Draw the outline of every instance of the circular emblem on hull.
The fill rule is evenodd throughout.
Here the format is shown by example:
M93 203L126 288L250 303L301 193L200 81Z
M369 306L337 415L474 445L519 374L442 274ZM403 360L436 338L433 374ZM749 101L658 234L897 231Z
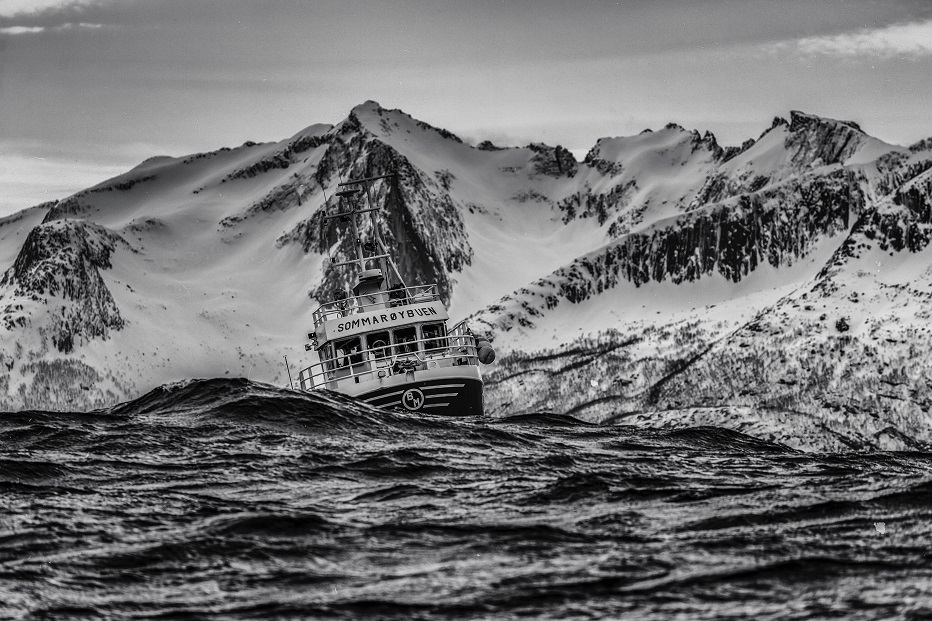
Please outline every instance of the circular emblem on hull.
M424 395L420 389L414 388L404 391L401 401L403 407L410 411L418 411L423 407L425 399Z

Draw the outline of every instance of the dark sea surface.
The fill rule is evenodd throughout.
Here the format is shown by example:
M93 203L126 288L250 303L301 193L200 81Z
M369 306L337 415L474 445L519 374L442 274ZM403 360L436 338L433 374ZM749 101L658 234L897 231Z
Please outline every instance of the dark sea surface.
M0 619L932 619L932 453L807 454L716 427L662 431L586 424L571 418L545 414L496 419L454 419L386 412L331 394L308 395L239 380L208 380L161 388L134 402L94 413L0 413Z

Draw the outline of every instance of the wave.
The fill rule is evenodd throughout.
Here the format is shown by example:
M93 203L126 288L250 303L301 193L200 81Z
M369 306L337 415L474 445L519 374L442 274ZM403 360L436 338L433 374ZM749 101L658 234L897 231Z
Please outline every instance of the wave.
M110 408L106 413L121 417L164 416L185 417L189 420L262 426L267 428L302 433L318 431L351 431L355 433L380 431L387 427L434 427L438 421L373 407L351 397L328 391L306 392L277 387L240 378L231 379L219 378L194 380L157 387L142 397Z
M71 469L59 464L47 461L20 460L5 458L0 458L0 481L11 482L21 482L34 483L57 479L64 477L71 473Z
M707 426L701 426L660 432L659 436L671 442L677 446L712 451L722 450L731 453L764 453L771 454L798 453L798 451L780 443L764 440L730 429Z
M792 558L782 558L758 563L721 568L710 571L672 571L665 575L636 582L617 589L622 594L654 594L678 592L683 596L686 592L696 589L701 593L730 584L767 584L768 588L775 589L777 583L792 585L802 584L811 589L819 583L831 583L841 577L876 576L884 572L900 572L909 570L910 566L873 559L848 559L820 556L801 556Z
M207 530L212 534L227 537L243 537L286 538L316 535L322 532L331 532L337 530L337 525L315 513L306 512L295 514L286 514L271 512L241 514L233 517L225 517L216 521Z
M569 415L550 413L528 413L504 417L495 420L499 423L520 426L547 427L583 427L598 428L599 424L586 422Z
M0 427L11 438L25 444L41 441L47 449L52 436L59 435L56 445L64 447L80 441L82 436L94 435L98 425L111 427L153 417L173 422L186 421L190 424L239 424L295 433L332 433L345 432L386 437L407 432L452 433L457 441L496 445L531 445L553 436L583 434L590 440L600 436L616 442L613 448L624 450L643 448L650 450L665 446L712 452L782 454L797 452L782 444L763 440L732 430L714 427L697 427L671 430L641 429L629 425L592 423L564 414L542 412L490 419L481 417L453 418L381 409L345 395L327 391L303 392L238 378L216 378L191 380L157 387L139 398L108 408L86 413L43 412L37 411L9 413L0 418Z

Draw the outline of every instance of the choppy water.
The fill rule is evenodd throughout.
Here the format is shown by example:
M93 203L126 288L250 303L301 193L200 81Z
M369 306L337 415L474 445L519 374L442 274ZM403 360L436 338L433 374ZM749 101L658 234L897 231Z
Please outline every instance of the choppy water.
M811 455L717 428L647 431L622 426L600 427L549 414L496 420L431 418L376 410L336 396L305 395L241 381L213 380L159 389L137 401L97 413L10 413L0 415L0 619L361 619L691 619L932 618L932 454Z

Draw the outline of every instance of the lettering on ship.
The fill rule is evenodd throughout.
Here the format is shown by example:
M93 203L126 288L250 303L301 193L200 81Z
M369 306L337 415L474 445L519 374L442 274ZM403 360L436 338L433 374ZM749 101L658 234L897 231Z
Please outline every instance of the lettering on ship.
M431 307L417 308L391 312L378 315L375 314L341 322L337 326L336 332L340 333L360 329L358 328L387 324L406 319L413 319L419 317L425 317L439 314L436 309Z

